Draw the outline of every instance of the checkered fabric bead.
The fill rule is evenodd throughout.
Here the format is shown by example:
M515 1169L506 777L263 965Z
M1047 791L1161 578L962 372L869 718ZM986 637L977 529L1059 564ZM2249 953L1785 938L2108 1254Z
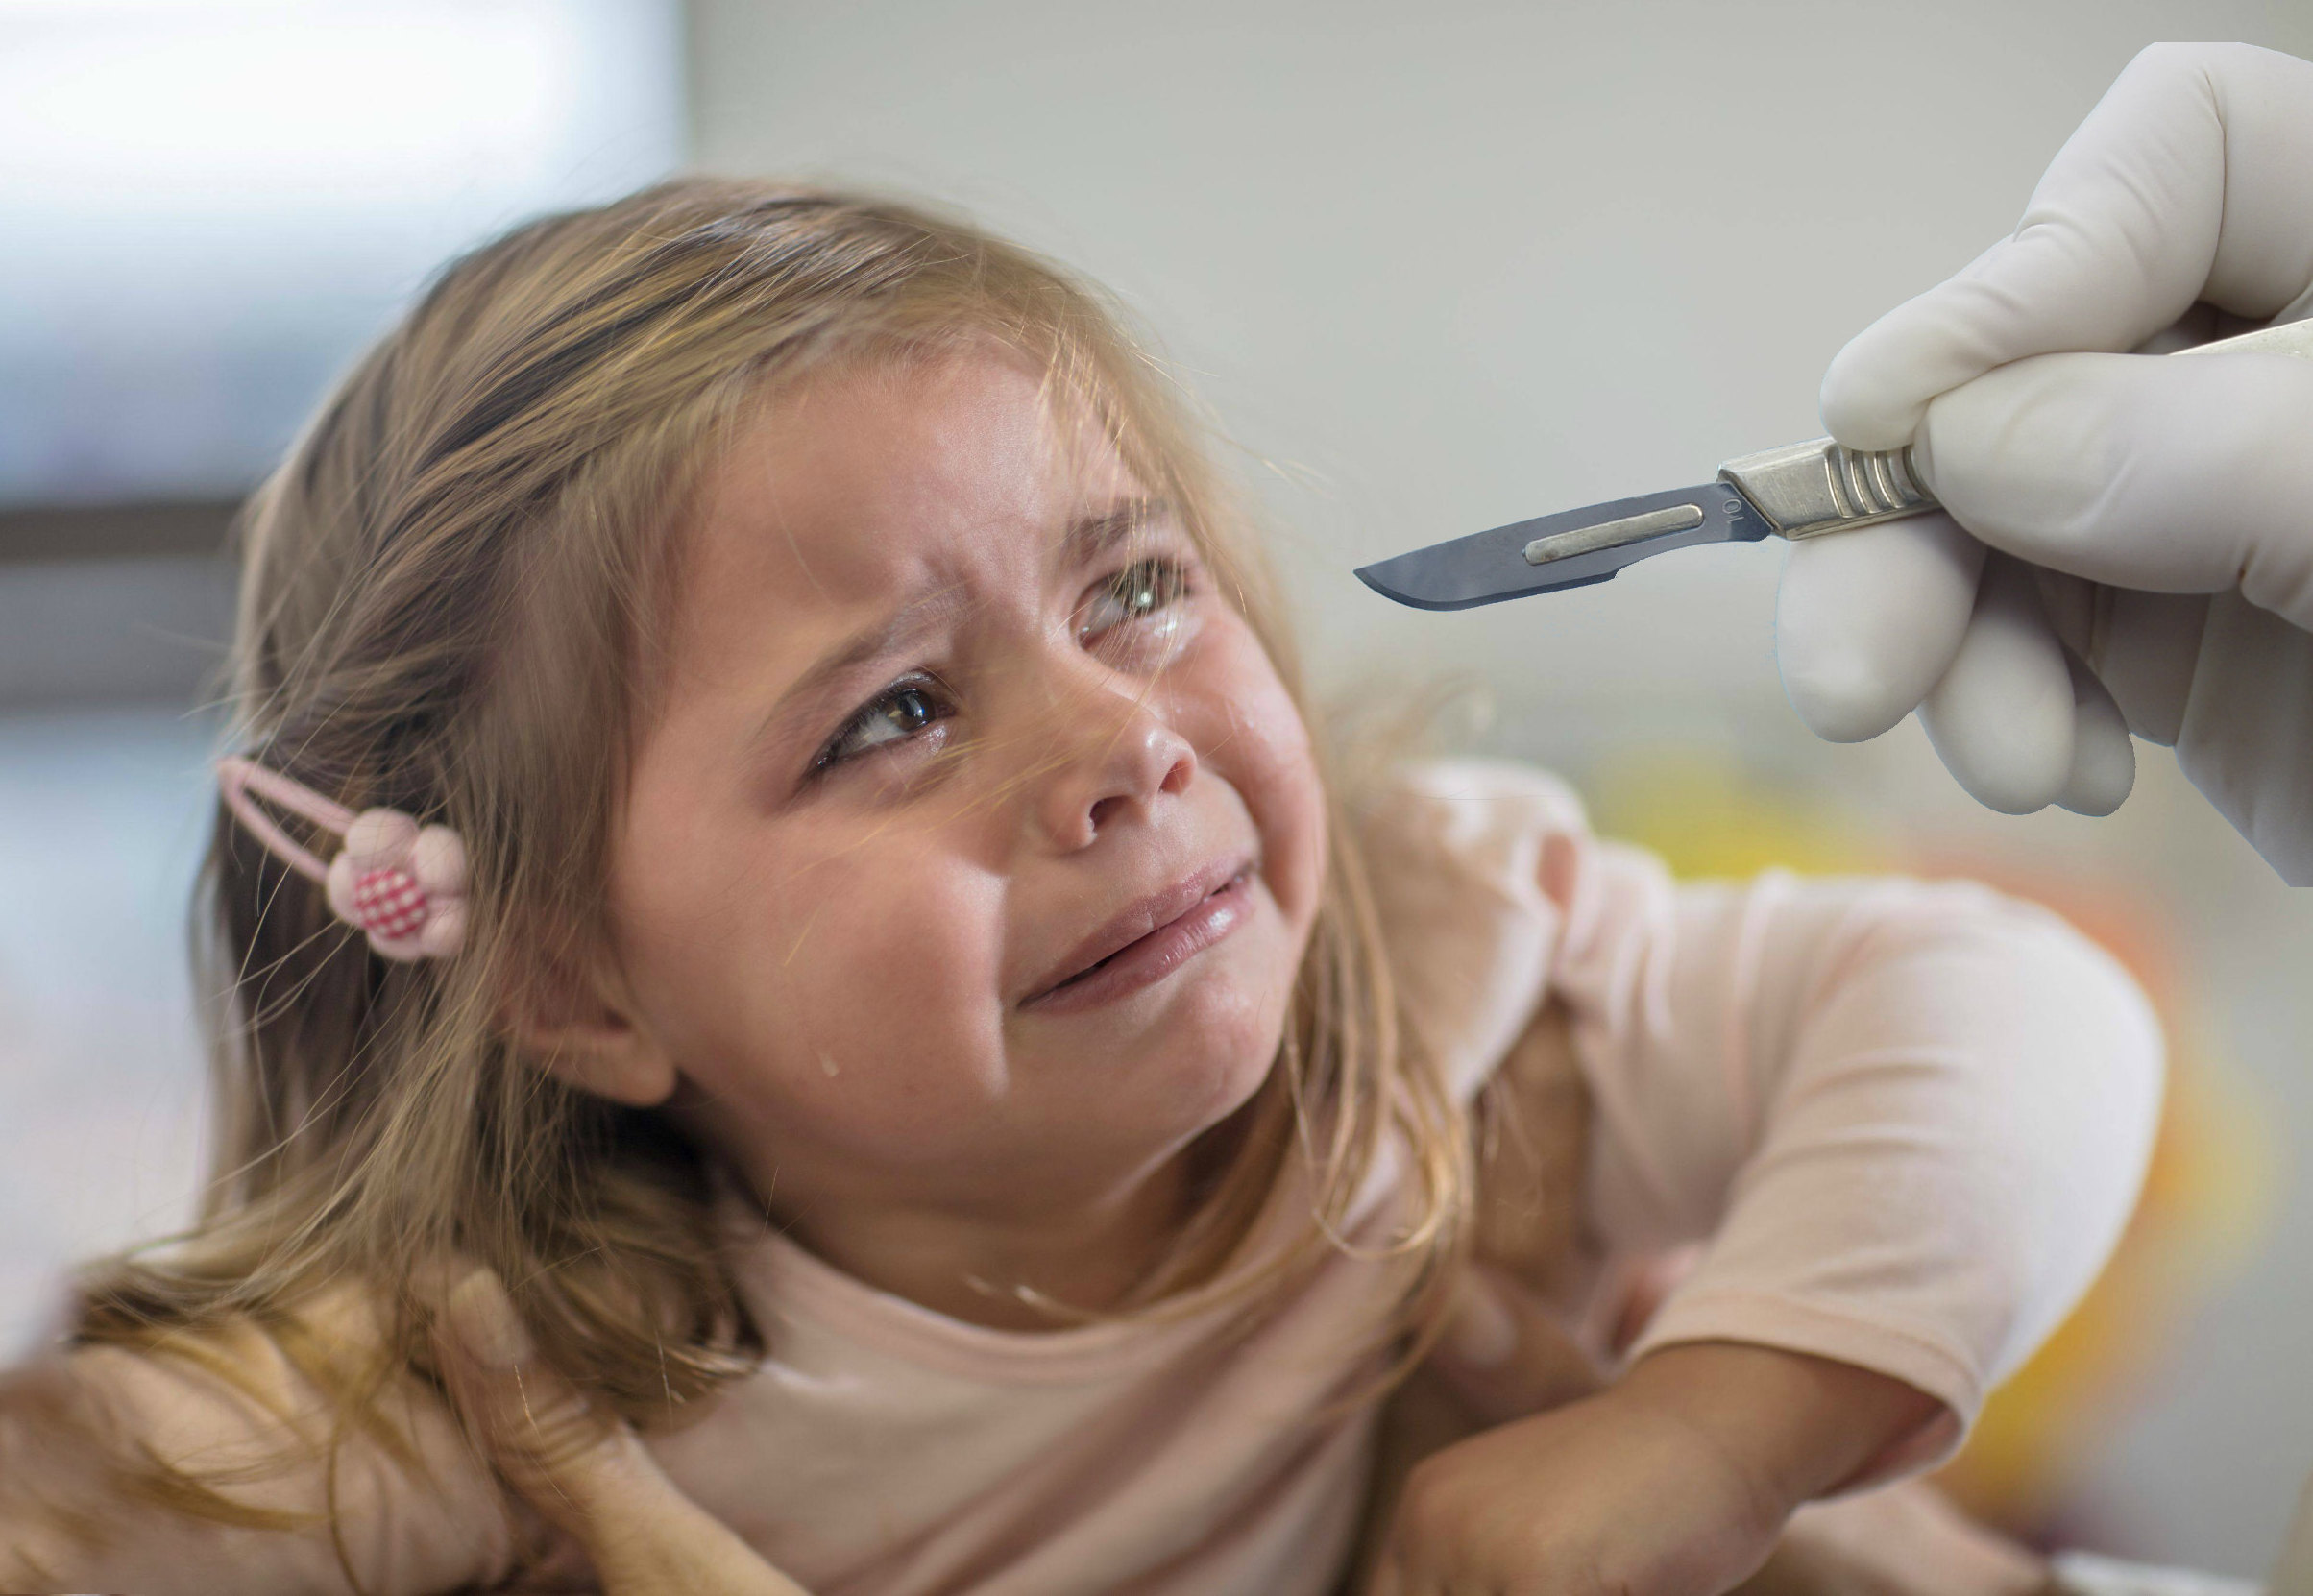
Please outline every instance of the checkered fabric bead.
M352 890L352 901L362 929L380 937L400 939L414 935L425 926L429 912L426 895L411 873L397 866L372 870L356 878Z

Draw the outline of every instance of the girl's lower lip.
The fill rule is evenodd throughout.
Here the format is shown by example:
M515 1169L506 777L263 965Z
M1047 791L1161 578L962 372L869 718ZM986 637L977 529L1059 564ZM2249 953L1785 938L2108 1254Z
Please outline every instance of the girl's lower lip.
M1185 913L1143 936L1088 971L1034 1000L1034 1009L1046 1013L1077 1012L1106 1005L1162 980L1199 953L1231 934L1252 916L1251 870L1242 872Z

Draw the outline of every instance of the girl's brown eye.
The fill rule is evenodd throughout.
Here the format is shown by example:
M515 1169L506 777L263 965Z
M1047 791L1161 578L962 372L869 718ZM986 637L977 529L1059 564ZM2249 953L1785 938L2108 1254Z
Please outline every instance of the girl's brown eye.
M814 762L814 770L821 770L877 748L909 739L953 713L953 709L931 679L915 677L893 684L857 713L824 747Z
M1159 613L1184 597L1189 590L1187 570L1180 562L1160 557L1137 561L1107 580L1089 599L1078 627L1079 641L1092 642L1116 627Z

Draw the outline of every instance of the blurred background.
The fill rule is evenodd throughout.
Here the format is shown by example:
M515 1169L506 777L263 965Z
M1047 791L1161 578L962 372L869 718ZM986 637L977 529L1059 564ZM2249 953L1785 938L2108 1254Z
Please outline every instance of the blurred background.
M2301 0L2009 0L1482 4L863 0L0 0L0 1348L38 1336L69 1262L177 1223L198 1175L202 1065L181 946L214 725L202 707L231 612L226 523L332 376L450 251L540 209L606 197L678 168L798 173L934 196L1079 267L1121 295L1209 405L1240 475L1266 505L1321 684L1351 707L1419 678L1465 681L1482 712L1458 736L1557 766L1584 786L1603 826L1659 846L1684 870L1897 868L1978 874L2057 905L2127 958L2163 1004L2180 1064L2152 1191L2116 1266L2053 1349L2004 1395L1953 1482L1972 1502L2027 1529L2139 1557L2260 1573L2313 1457L2313 900L2282 887L2152 749L2117 817L1991 816L1957 792L1911 724L1860 748L1816 744L1784 707L1770 653L1775 548L1718 549L1643 565L1607 587L1454 616L1386 606L1348 574L1360 561L1550 509L1703 479L1728 456L1814 434L1819 373L1848 335L2009 230L2044 162L2135 50L2156 38L2237 38L2313 55L2313 9Z

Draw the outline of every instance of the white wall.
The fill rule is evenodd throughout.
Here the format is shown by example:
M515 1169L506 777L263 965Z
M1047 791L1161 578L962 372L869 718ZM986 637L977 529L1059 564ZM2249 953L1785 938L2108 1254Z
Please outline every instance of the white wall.
M1768 634L1777 555L1754 546L1661 560L1600 589L1454 616L1386 606L1348 574L1362 560L1555 508L1708 478L1718 459L1815 433L1815 386L1828 356L1874 314L1943 276L2010 227L2045 160L2130 55L2155 37L2246 38L2313 54L2313 6L2217 0L1940 0L1924 3L1245 4L692 1L695 149L702 165L863 180L944 199L1108 281L1152 324L1265 482L1317 661L1337 685L1365 672L1475 671L1497 691L1501 743L1581 768L1634 742L1697 740L1756 768L1881 808L1896 828L1996 857L2082 870L2168 903L2227 1050L2263 1093L2279 1140L2313 1150L2313 1000L2297 975L2313 955L2313 903L2278 887L2153 753L2134 800L2111 822L1984 816L1944 781L1912 726L1860 750L1814 745L1781 705ZM2247 1573L2262 1566L2313 1449L2313 1194L2289 1186L2259 1264L2205 1315L2185 1363L2106 1460L2099 1490L2130 1549Z
M205 839L213 725L173 708L81 708L68 713L0 713L0 1362L14 1357L59 1314L61 1272L92 1256L187 1223L200 1163L205 1073L184 951L189 893Z
M611 197L662 174L681 156L680 10L672 0L362 0L316 5L240 0L0 0L0 505L237 496L270 468L333 372L388 325L403 300L446 255L537 209Z

